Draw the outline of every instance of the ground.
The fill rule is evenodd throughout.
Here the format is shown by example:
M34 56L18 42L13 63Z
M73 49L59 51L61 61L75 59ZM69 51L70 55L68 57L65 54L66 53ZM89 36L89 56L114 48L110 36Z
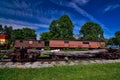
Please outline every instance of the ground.
M86 64L88 65L81 64L70 66L57 66L45 68L0 68L0 80L119 80L120 78L120 62L116 62L114 63L104 63L100 64L96 63Z

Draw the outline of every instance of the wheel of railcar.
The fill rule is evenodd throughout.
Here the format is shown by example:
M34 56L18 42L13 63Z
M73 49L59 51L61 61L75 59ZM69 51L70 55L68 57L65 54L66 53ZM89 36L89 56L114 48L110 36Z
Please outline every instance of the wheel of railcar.
M15 53L12 53L9 57L11 60L12 61L14 62L17 61L16 58Z
M33 53L30 53L28 56L30 62L36 61L35 60L35 55L34 57Z

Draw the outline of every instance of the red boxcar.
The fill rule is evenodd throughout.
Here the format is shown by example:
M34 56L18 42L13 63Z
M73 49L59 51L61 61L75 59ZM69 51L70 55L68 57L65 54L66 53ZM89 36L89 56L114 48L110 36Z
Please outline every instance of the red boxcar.
M72 40L50 40L49 45L50 48L104 48L105 46L105 42L101 41L86 41Z
M14 47L17 48L44 48L45 47L44 42L44 41L31 40L16 40L15 43Z

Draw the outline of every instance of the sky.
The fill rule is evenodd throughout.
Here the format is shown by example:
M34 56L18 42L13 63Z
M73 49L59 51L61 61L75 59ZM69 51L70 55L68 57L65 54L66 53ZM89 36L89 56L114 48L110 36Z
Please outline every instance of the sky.
M0 24L4 25L13 26L13 29L23 28L24 27L28 27L36 30L37 37L39 40L39 34L43 32L47 32L49 31L48 28L52 20L58 20L62 15L66 14L69 16L73 23L74 27L74 34L79 34L79 31L84 24L89 21L95 22L99 24L100 24L104 31L104 36L107 38L113 37L115 32L120 30L120 0L0 0Z

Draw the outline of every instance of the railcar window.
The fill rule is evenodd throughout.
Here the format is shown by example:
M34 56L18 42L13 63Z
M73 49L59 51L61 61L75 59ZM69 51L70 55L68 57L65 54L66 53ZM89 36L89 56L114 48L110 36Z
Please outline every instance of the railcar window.
M64 41L64 43L69 43L69 41Z
M40 43L41 43L41 41L37 41Z
M83 44L89 44L89 42L83 42Z
M20 40L21 44L23 41L24 40Z

